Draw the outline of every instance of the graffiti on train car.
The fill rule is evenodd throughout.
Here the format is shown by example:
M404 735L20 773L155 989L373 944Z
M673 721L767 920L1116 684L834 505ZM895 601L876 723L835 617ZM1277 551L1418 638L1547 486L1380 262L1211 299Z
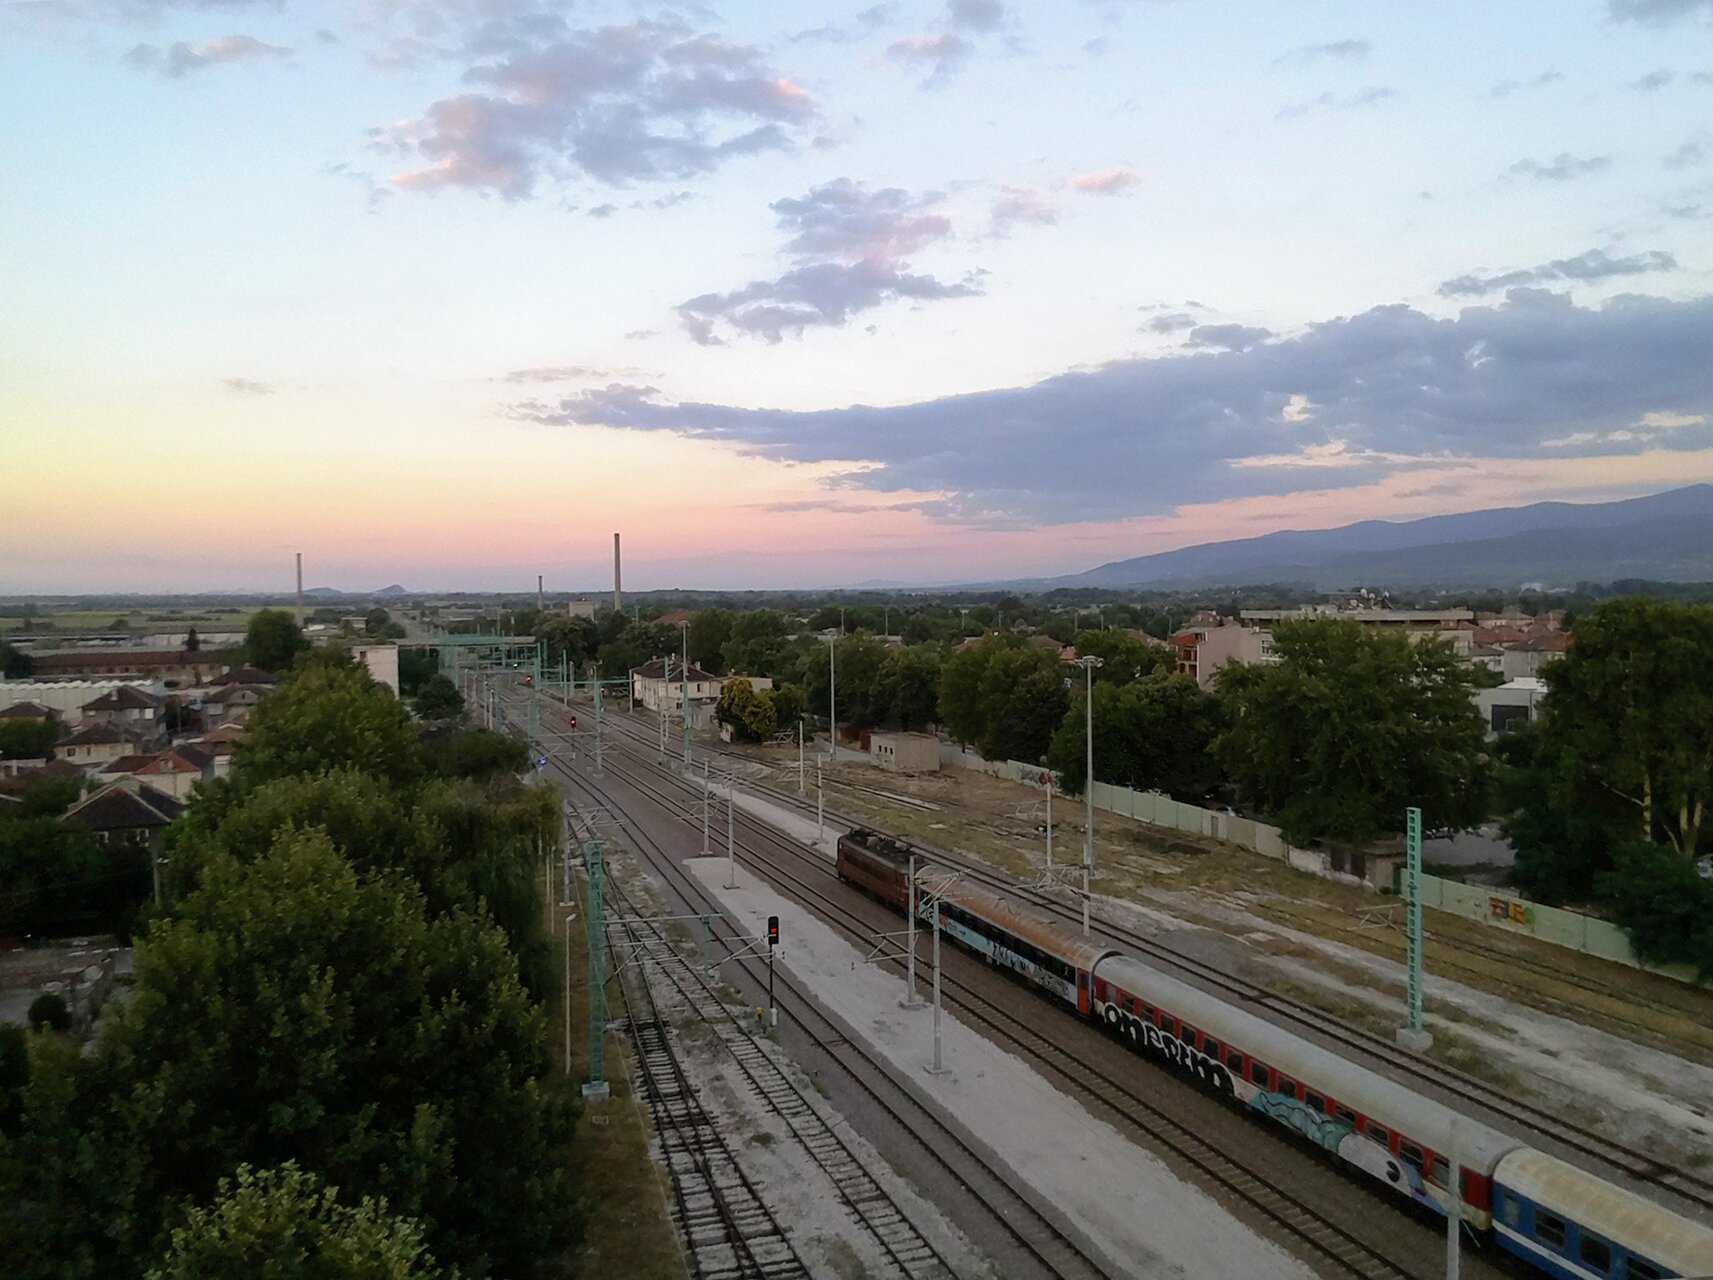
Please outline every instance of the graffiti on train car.
M1229 1095L1235 1092L1233 1078L1223 1063L1202 1053L1177 1037L1164 1033L1160 1028L1109 1002L1100 1002L1098 1006L1100 1016L1112 1032L1129 1042L1136 1051L1158 1059L1176 1070Z

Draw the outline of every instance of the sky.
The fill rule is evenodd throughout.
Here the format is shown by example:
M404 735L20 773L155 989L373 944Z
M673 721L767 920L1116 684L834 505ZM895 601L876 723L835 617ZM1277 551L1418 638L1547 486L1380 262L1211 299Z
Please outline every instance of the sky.
M623 532L631 589L931 584L1063 573L1190 543L1545 500L1602 501L1713 479L1713 0L1446 0L1430 5L1242 0L936 0L932 3L656 5L516 0L0 0L0 593L286 589L299 549L312 586L578 590L610 586L611 533Z

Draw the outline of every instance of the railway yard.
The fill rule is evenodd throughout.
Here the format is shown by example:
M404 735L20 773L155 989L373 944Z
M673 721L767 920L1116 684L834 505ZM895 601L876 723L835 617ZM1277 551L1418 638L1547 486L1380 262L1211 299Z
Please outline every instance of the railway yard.
M839 878L832 854L837 835L858 823L906 839L962 883L1006 894L1075 933L1081 907L1067 890L1037 888L1042 851L1026 788L962 771L912 779L843 760L826 768L826 826L818 827L813 781L798 795L795 748L739 751L699 740L688 770L676 741L662 752L654 717L606 714L598 772L586 703L574 732L542 697L541 774L561 788L574 831L607 843L608 1067L616 1098L644 1116L682 1256L661 1273L703 1276L1030 1276L1229 1275L1423 1277L1445 1274L1445 1223L1179 1075L1142 1060L1114 1038L956 945L942 949L943 1045L935 1047L930 1009L908 1008L899 914ZM1712 1001L1706 993L1434 914L1427 960L1432 1050L1420 1057L1392 1047L1402 1001L1402 936L1372 912L1386 900L1198 840L1103 815L1097 826L1094 938L1529 1146L1632 1188L1690 1222L1713 1220ZM1468 1233L1460 1271L1475 1277L1539 1274ZM521 733L528 690L495 689L506 727ZM1067 803L1055 829L1062 849L1081 846L1080 813ZM931 973L926 937L917 937L917 986L925 997ZM771 969L761 934L772 915L783 935ZM764 1014L771 979L778 1025Z

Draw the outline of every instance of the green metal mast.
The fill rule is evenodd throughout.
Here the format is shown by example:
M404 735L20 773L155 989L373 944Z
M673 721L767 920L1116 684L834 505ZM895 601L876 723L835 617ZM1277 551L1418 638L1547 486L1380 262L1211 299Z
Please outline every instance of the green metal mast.
M587 916L588 958L589 1052L589 1078L581 1088L585 1099L604 1099L609 1096L609 1086L604 1073L604 1038L606 1019L604 889L604 841L595 837L586 845L586 862L589 885L589 902Z
M1398 1044L1418 1052L1424 1051L1431 1043L1432 1035L1425 1030L1423 1019L1423 963L1424 951L1423 912L1421 896L1422 856L1422 813L1419 807L1408 807L1406 813L1407 973L1407 1025L1398 1032Z

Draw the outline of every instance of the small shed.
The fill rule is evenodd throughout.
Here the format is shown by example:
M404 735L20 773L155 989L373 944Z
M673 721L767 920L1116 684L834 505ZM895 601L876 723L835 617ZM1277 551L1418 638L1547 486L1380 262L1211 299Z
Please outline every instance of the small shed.
M920 733L898 732L876 732L870 736L870 751L875 763L890 771L905 773L927 773L938 772L940 767L940 745L936 736Z

